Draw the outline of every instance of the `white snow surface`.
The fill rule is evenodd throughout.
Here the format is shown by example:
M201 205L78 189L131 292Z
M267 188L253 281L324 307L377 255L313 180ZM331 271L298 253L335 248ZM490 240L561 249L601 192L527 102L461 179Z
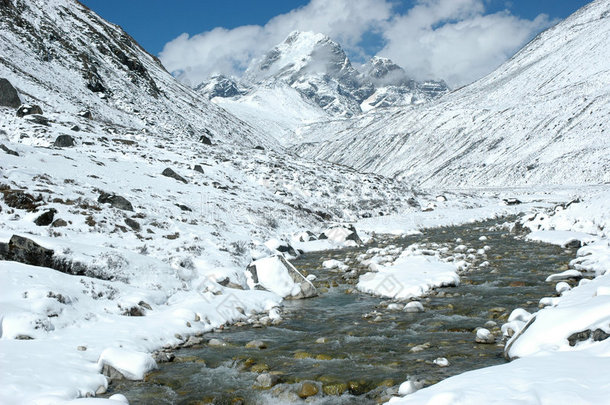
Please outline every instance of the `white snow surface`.
M455 286L459 284L456 264L444 263L434 257L413 255L406 250L391 266L375 266L377 271L366 273L360 277L357 286L358 290L372 294L402 300L420 297L436 287L449 286Z

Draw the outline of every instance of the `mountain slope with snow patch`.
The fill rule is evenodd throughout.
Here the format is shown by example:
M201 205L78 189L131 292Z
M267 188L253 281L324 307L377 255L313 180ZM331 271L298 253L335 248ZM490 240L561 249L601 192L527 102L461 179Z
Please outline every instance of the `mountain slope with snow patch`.
M558 25L542 33L510 60L490 75L467 87L457 90L430 104L377 112L375 118L368 117L334 122L326 128L329 140L315 141L316 135L303 136L315 140L298 148L302 155L348 165L358 170L380 173L427 186L503 186L508 185L601 183L610 181L610 138L607 118L610 114L610 32L610 0L598 0L586 6ZM319 128L312 126L310 132L317 132Z

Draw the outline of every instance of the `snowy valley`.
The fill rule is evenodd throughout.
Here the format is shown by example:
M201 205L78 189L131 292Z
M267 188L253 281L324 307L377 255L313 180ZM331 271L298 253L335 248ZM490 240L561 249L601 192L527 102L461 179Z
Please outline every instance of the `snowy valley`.
M285 332L302 299L314 304L325 297L369 300L375 309L349 319L355 332L331 341L315 335L311 346L331 351L313 355L293 346L295 367L323 368L350 359L341 347L358 341L358 322L379 330L407 321L473 322L442 301L445 297L459 299L461 282L484 275L493 286L494 266L509 256L497 246L504 237L530 244L550 244L573 259L562 268L541 269L549 277L538 288L551 287L550 295L528 303L528 308L500 308L486 324L478 313L476 328L459 327L457 338L488 351L497 363L502 353L511 362L458 374L437 383L406 374L398 363L381 365L402 376L400 381L359 382L283 375L282 370L249 361L219 363L243 380L252 397L203 398L200 403L231 400L259 403L306 403L533 404L607 404L610 390L605 374L610 354L610 145L608 140L610 105L610 0L597 0L540 35L496 71L469 86L450 91L441 79L417 83L389 59L376 57L357 70L339 45L324 34L296 31L251 66L240 79L217 75L191 89L181 83L124 31L74 0L0 0L0 382L0 404L88 404L147 403L123 393L134 380L164 389L157 403L181 403L182 388L156 382L165 364L191 363L213 375L213 368L179 353L186 348L262 351L277 341L251 340L243 349L222 333L264 334L266 330ZM433 342L409 346L411 355L424 352L437 359L416 361L429 368L450 367L461 360L448 349ZM498 221L493 225L477 225L468 243L450 234L453 229L486 220ZM311 269L291 265L292 259L321 258ZM443 243L426 239L428 229L437 229ZM400 246L406 235L423 240ZM383 336L372 336L377 351ZM376 367L366 367L372 381ZM513 287L530 287L519 279Z

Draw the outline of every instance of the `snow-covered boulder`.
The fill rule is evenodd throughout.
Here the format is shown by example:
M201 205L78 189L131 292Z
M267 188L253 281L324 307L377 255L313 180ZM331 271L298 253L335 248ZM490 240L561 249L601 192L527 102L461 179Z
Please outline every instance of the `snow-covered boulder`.
M254 261L248 268L249 273L248 282L251 289L259 286L282 297L295 299L308 298L317 295L317 291L311 282L307 279L281 255L276 255Z

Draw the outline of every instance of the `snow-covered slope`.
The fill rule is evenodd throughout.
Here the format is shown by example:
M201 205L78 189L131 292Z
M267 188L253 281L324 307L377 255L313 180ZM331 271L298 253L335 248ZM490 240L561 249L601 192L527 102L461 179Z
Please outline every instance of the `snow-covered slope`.
M271 146L273 141L252 129L248 125L199 96L195 92L179 83L166 71L157 59L146 52L122 29L105 21L81 4L70 0L8 0L0 2L0 76L9 80L20 91L23 101L40 105L45 113L60 113L67 117L87 110L94 111L93 119L115 126L121 126L153 133L198 137L204 133L221 142L242 142L246 144Z
M301 146L299 151L302 155L336 162L362 170L394 176L425 185L478 186L527 184L601 183L610 181L610 143L608 119L610 110L610 0L598 0L586 6L558 25L542 33L510 60L490 75L467 87L458 90L430 104L375 112L370 116L352 120L336 121L326 128L329 139ZM313 125L310 130L316 133L320 129Z
M322 109L312 101L305 97L295 89L285 83L277 82L255 88L248 94L239 98L231 98L215 97L212 101L217 104L258 130L258 132L269 134L281 144L285 146L289 146L298 143L300 139L300 128L314 122L327 122L331 117Z

